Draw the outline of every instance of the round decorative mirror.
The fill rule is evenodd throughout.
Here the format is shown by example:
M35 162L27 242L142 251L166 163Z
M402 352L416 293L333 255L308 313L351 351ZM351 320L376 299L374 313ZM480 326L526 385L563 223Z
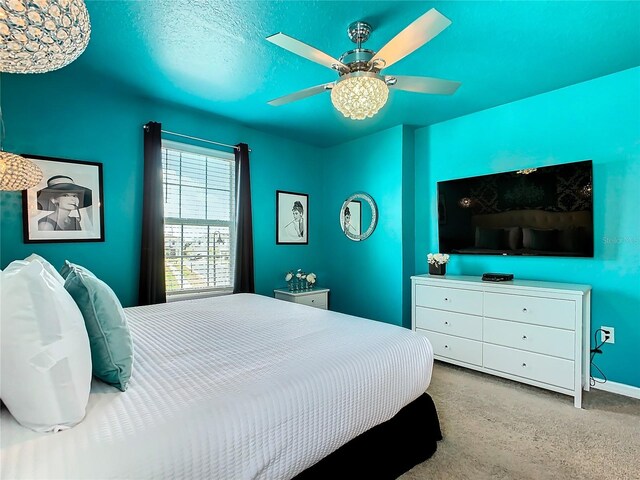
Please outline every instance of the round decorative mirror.
M353 241L359 241L367 239L373 232L377 226L378 214L377 205L371 196L363 192L358 192L353 194L345 200L340 211L340 228L349 239Z

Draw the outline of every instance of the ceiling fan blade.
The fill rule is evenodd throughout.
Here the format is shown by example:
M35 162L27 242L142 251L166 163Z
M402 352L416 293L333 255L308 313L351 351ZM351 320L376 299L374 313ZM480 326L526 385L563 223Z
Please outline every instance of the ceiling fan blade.
M400 60L420 47L435 37L451 24L451 21L440 13L436 9L432 8L416 20L409 25L385 45L375 56L371 61L380 60L384 60L384 68L388 67Z
M278 33L265 38L266 40L307 59L333 69L335 64L340 67L347 68L343 63L327 54L313 47L283 33Z
M279 106L299 100L321 93L332 88L335 82L331 82L329 83L320 85L301 90L272 100L266 103L273 106Z
M396 79L397 83L393 84L389 84L389 88L420 93L447 95L453 95L461 84L461 82L428 77L414 76L393 76L386 76L385 79Z

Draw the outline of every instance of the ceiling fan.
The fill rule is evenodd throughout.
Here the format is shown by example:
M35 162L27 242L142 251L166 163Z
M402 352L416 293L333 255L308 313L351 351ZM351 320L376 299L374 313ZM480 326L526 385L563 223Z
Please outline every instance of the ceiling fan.
M419 93L449 95L455 93L461 83L454 81L428 77L412 76L384 75L382 71L416 50L439 34L452 22L433 7L409 25L377 52L362 48L362 44L368 40L372 30L371 25L362 21L352 22L348 28L348 36L358 47L342 54L339 60L313 47L283 33L279 33L269 36L266 40L307 59L332 69L339 74L338 80L304 89L275 99L267 103L273 106L279 106L315 95L330 90L332 103L345 117L361 120L375 115L387 102L389 88Z

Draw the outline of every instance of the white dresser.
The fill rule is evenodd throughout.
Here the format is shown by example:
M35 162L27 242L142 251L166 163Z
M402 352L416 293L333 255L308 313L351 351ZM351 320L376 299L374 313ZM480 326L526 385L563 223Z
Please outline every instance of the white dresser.
M421 275L412 277L412 329L428 338L432 345L436 359L573 396L575 406L581 408L582 388L588 389L589 368L590 286L583 285L517 280L506 282L483 282L480 277L464 276L437 276Z
M282 289L276 289L274 292L275 298L278 299L310 306L323 309L328 309L328 296L331 289L316 289L300 292L292 292Z

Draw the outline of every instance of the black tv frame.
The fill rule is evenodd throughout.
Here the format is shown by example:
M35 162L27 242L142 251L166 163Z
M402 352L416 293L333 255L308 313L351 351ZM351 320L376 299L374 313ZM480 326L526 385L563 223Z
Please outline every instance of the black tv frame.
M566 257L594 258L593 205L593 160L578 161L447 180L437 181L438 229L438 243L440 253L471 255ZM489 196L489 200L471 195L472 185L476 185L479 192ZM512 219L521 215L523 219L519 225ZM536 208L531 204L532 198L541 203ZM482 226L481 222L488 222L490 226ZM531 211L546 212L540 214ZM525 189L524 193L517 188Z

